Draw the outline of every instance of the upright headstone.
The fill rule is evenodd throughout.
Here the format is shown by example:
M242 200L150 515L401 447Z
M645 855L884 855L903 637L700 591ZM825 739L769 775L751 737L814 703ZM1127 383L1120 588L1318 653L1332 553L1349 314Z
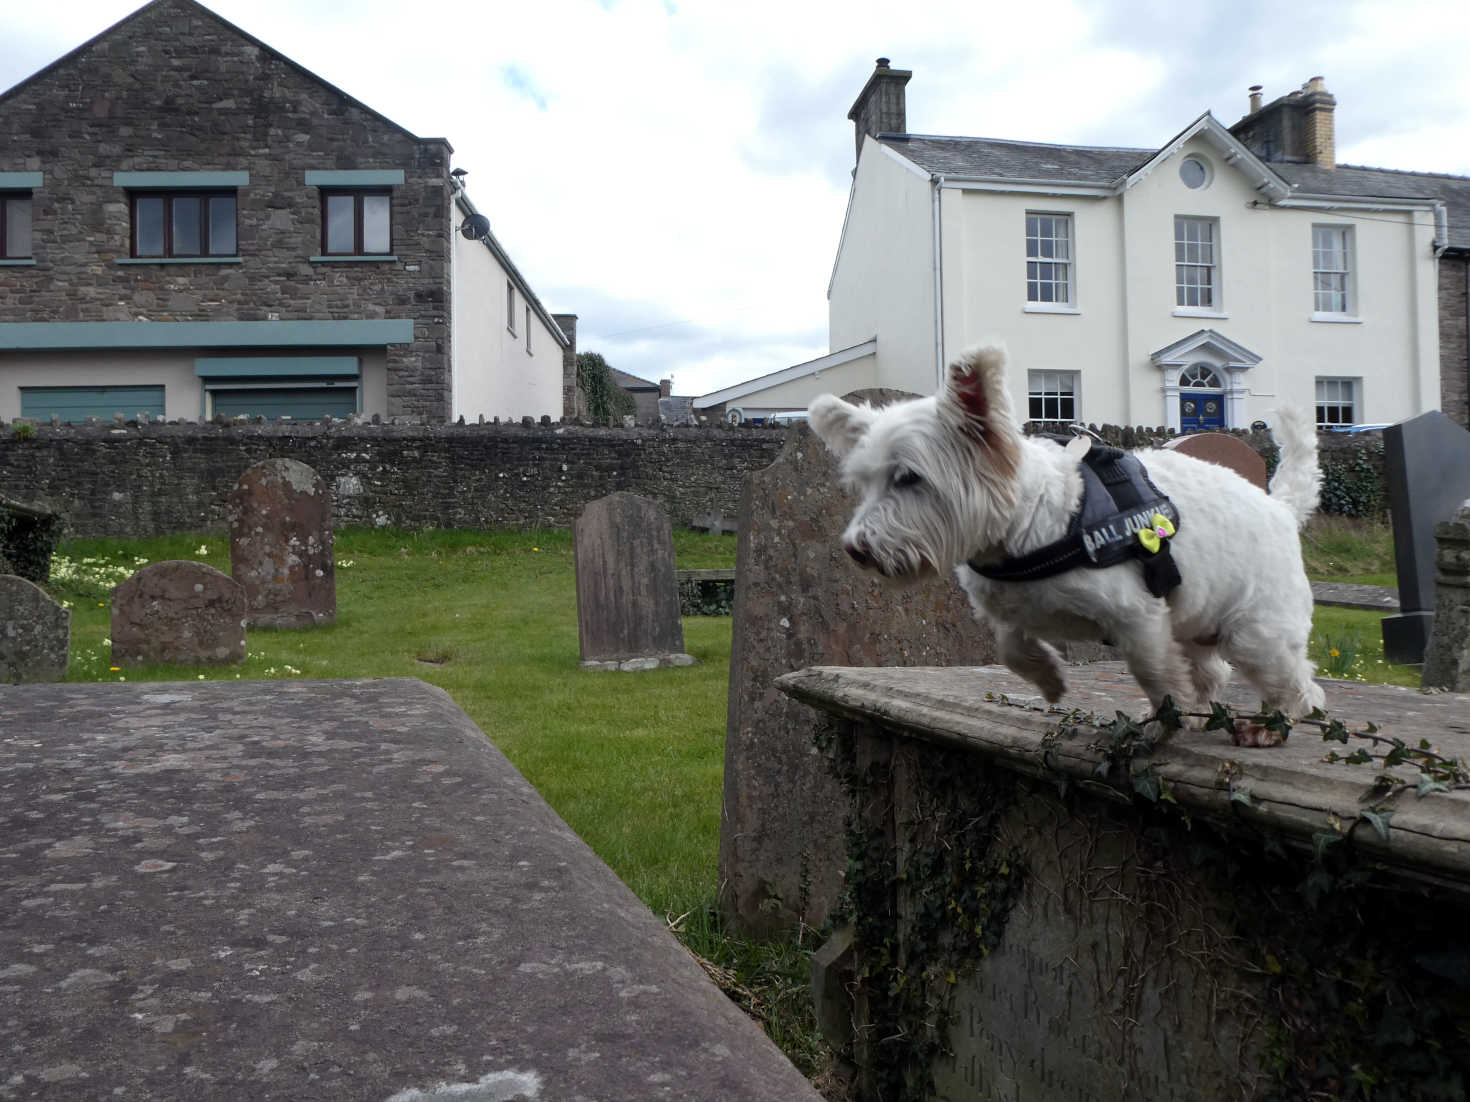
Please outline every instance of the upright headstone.
M1385 480L1393 525L1395 556L1401 613L1381 621L1385 658L1392 663L1422 663L1432 628L1435 604L1434 565L1436 524L1450 519L1470 493L1470 434L1439 411L1431 411L1383 430Z
M11 573L40 585L48 584L52 556L63 532L63 518L59 513L37 502L18 500L0 493L0 573Z
M798 919L820 926L840 896L846 860L843 836L844 796L811 742L812 712L776 689L776 677L807 666L944 666L984 664L996 660L993 634L977 623L958 583L950 575L905 588L890 587L857 568L843 552L840 539L855 502L840 486L836 461L804 422L790 428L783 450L770 467L746 476L740 512L719 864L722 911L740 933L763 935L789 928ZM881 404L903 395L895 391L860 391L856 396Z
M243 586L206 564L182 560L169 560L144 567L114 589L111 610L112 665L122 667L161 663L196 664L225 664L243 661L246 656L246 598Z
M311 467L292 459L268 459L246 470L226 499L231 538L231 574L244 587L251 626L289 628L332 624L336 613L331 494L326 483Z
M36 584L17 575L3 574L0 578L0 682L11 683L61 681L65 678L68 663L70 636L70 612L54 601Z
M581 664L584 669L635 670L694 663L694 658L685 654L670 520L656 502L622 491L589 503L574 524L573 533Z
M1227 433L1209 432L1189 434L1175 437L1165 443L1163 447L1231 469L1263 490L1267 489L1267 474L1265 462L1259 453L1242 439Z
M1466 501L1454 518L1436 525L1436 603L1431 638L1426 652L1422 677L1422 687L1439 688L1459 693L1470 693L1470 501Z

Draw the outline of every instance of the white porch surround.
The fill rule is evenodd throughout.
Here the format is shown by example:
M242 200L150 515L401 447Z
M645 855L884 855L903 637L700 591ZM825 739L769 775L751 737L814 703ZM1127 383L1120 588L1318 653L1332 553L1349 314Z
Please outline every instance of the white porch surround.
M1181 429L1180 408L1180 375L1185 368L1197 363L1207 363L1226 379L1224 392L1227 428L1244 428L1248 422L1245 411L1245 400L1249 391L1244 373L1261 362L1261 357L1212 329L1203 329L1151 354L1151 361L1162 370L1162 389L1166 427L1176 432Z

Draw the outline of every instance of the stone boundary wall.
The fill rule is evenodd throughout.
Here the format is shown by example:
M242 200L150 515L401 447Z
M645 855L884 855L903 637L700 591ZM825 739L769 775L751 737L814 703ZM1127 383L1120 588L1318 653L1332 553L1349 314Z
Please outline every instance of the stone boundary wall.
M0 426L0 494L52 504L66 516L68 536L142 538L177 532L223 530L226 526L224 496L248 467L270 458L295 458L316 470L331 485L337 526L567 528L587 502L621 490L658 500L676 526L688 526L698 514L737 515L743 475L773 463L785 437L784 427L615 428L549 422L463 425L348 422L250 423L36 424L20 421ZM1323 434L1318 437L1330 492L1335 466L1373 483L1381 500L1382 433ZM1127 447L1149 446L1169 438L1163 429L1100 427L1104 440ZM1273 446L1264 434L1236 433L1270 460Z
M121 426L36 425L32 436L0 426L0 491L20 499L50 503L66 517L68 536L142 538L177 532L225 530L225 496L247 468L269 458L291 458L311 466L331 487L336 526L395 526L407 528L570 527L585 503L621 490L658 500L675 525L688 526L697 514L737 515L743 474L772 463L786 434L773 429L613 429L551 424L422 425L353 423L128 424Z

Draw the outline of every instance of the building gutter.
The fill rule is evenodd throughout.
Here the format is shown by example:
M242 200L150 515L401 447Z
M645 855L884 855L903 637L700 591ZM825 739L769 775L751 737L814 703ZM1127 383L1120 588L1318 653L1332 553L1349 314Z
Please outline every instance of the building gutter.
M942 389L945 383L942 258L941 209L941 195L946 182L943 174L934 174L930 176L931 184L932 261L933 271L935 357L937 386Z

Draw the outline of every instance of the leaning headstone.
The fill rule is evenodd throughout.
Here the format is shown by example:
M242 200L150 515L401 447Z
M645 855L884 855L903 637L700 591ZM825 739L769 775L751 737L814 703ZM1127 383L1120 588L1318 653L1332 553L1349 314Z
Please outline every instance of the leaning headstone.
M670 520L656 502L621 491L589 503L573 527L581 668L601 670L638 670L693 664L694 658L685 654Z
M286 628L333 624L336 614L331 493L325 481L311 467L292 459L268 459L245 471L226 499L231 538L231 575L245 588L250 626Z
M164 663L192 665L240 663L246 656L246 598L243 586L206 564L182 560L168 560L144 567L114 589L111 610L112 665L120 667Z
M1231 469L1263 490L1267 490L1267 474L1265 461L1256 450L1239 438L1226 433L1209 432L1189 434L1175 437L1162 445L1166 448Z
M1435 554L1434 533L1436 524L1450 519L1470 493L1470 434L1439 411L1432 411L1384 429L1384 473L1393 527L1400 614L1384 619L1381 626L1386 660L1410 664L1422 662L1432 628L1435 604L1434 563Z
M1431 637L1425 656L1421 685L1426 688L1439 688L1459 693L1470 693L1470 501L1466 501L1455 517L1436 526L1436 604Z
M70 639L70 611L53 601L38 585L17 575L0 574L0 682L11 683L60 681L64 679L67 669Z
M844 796L811 742L812 711L780 693L774 682L780 675L812 665L875 666L947 666L984 664L995 660L994 636L977 622L958 583L949 575L907 588L891 588L856 567L843 552L840 539L855 502L840 488L836 460L803 422L790 429L783 449L772 466L746 476L740 510L719 868L722 910L736 931L760 936L787 929L798 920L821 926L840 896L846 860L843 837ZM881 405L903 395L895 390L860 391L856 396Z

